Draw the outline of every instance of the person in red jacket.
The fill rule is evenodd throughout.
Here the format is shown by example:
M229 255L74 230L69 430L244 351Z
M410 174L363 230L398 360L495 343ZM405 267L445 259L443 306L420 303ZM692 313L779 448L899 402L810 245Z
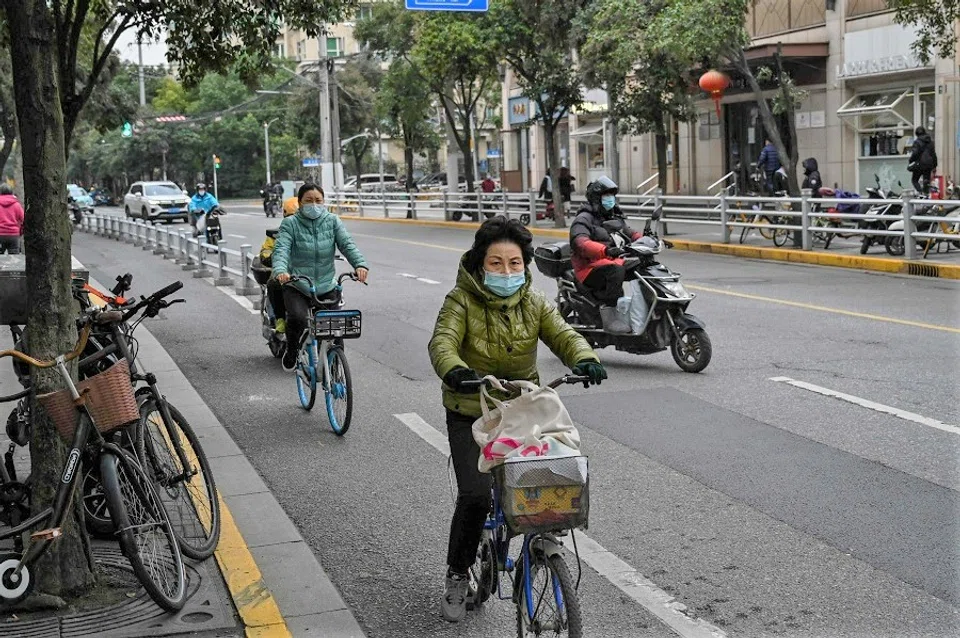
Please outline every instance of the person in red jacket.
M24 211L9 185L0 183L0 253L20 254L20 239L23 234Z
M604 331L616 334L631 333L630 327L617 312L617 300L623 296L623 285L626 275L623 257L624 249L616 243L615 236L621 234L633 241L643 236L629 227L616 201L618 185L607 177L603 176L588 185L586 191L587 203L581 207L570 228L570 242L572 250L572 263L577 279L590 289L601 305L600 310Z

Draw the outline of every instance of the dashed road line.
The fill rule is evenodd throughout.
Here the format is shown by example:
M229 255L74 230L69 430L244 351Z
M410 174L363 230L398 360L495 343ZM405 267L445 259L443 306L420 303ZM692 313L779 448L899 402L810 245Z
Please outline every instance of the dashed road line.
M427 278L417 277L416 281L419 281L423 283L434 285L438 285L441 283L438 281L433 280Z
M404 278L413 279L420 282L432 285L439 285L441 282L409 273L397 273L397 275Z
M717 627L701 619L692 618L686 614L686 606L645 577L637 570L579 530L576 534L581 560L621 591L650 612L682 638L724 638L728 635ZM447 437L415 413L394 414L399 421L444 455L450 455Z
M916 423L955 434L960 434L960 427L943 423L938 420L875 402L859 397L787 377L774 377L769 379L774 382L785 383L792 386L803 389L825 396L834 398L908 421Z

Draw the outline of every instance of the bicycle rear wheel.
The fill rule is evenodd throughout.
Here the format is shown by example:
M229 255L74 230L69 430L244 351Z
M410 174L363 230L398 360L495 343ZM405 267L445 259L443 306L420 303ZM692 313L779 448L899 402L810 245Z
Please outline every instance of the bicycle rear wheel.
M352 417L353 401L352 381L349 366L342 346L337 345L330 348L328 352L328 363L330 371L330 377L327 381L325 395L328 419L335 434L342 437L350 427Z
M571 638L581 638L583 634L581 611L578 596L569 570L560 555L546 556L542 551L530 550L530 577L528 582L521 563L517 578L519 596L517 598L517 629L519 638L546 636L567 636Z
M758 231L763 238L770 240L775 238L776 230L769 227L771 221L766 215L755 218L755 223L759 225Z
M772 229L773 234L772 239L775 246L780 247L786 245L792 231L784 228ZM784 218L774 218L774 223L778 225L788 223Z
M156 397L150 397L140 407L143 441L141 458L148 475L155 481L157 491L170 517L172 526L183 554L195 560L204 560L212 555L218 543L220 530L220 515L218 495L210 465L195 433L181 413L168 403L172 423L166 424ZM177 442L188 464L186 468L175 448Z
M149 478L131 454L121 451L119 455L111 449L100 454L100 469L107 501L123 553L129 561L135 574L151 598L160 606L169 611L177 611L183 607L187 593L185 568L176 538L167 513Z

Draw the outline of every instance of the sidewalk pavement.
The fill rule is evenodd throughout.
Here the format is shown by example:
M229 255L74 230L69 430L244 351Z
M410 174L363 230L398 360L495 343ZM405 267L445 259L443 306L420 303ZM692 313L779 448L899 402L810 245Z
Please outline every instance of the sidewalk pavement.
M139 345L138 356L146 369L157 374L162 391L181 412L194 429L209 460L221 502L221 535L215 558L247 638L317 637L328 638L364 638L365 634L308 545L255 469L167 352L144 325L136 333ZM11 394L20 388L9 365L0 368L1 394ZM15 404L3 404L2 423L13 408ZM212 559L203 563L210 570ZM191 609L187 608L178 615L187 615Z

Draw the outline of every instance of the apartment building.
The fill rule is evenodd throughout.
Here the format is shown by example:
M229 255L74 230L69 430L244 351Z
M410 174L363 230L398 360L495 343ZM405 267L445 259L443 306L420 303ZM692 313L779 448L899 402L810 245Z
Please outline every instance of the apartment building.
M911 51L916 32L896 24L884 0L754 0L746 19L753 41L746 53L753 69L772 64L779 43L787 70L808 95L796 114L797 140L790 140L788 124L780 117L779 130L798 150L799 158L817 157L825 183L859 191L879 180L884 187L911 186L906 162L916 126L923 125L934 139L939 161L938 173L947 179L960 177L960 52L952 59L921 63ZM699 118L695 124L675 124L669 150L668 192L705 194L712 183L740 167L734 178L743 182L751 162L757 161L765 136L755 97L744 78L731 68L725 69L732 81L722 100L719 116L705 93L698 104ZM603 91L588 92L585 107L570 115L560 130L561 159L578 178L579 189L610 166L610 148L604 126L606 97ZM504 134L506 170L518 176L525 151L532 185L544 174L545 158L542 131L536 126L527 131L521 127L530 109L507 73L503 99L508 118ZM657 172L652 136L629 136L619 141L619 183L628 191ZM765 96L770 100L775 92L772 86Z

